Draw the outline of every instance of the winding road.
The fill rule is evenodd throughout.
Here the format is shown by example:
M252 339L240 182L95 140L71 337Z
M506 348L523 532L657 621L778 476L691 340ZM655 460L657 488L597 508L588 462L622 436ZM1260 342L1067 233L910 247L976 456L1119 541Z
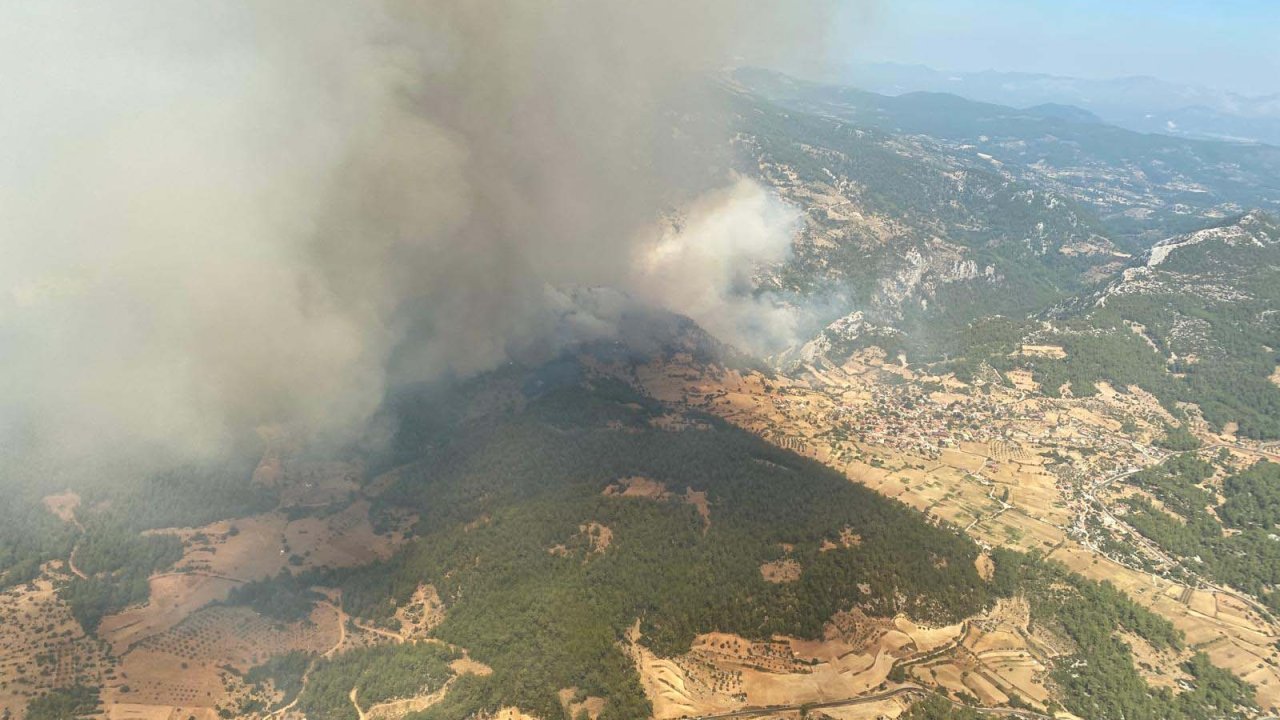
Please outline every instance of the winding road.
M340 649L346 640L346 615L341 605L341 596L339 595L338 605L323 600L318 603L334 609L337 614L339 633L339 640L320 657L329 658ZM316 664L317 659L313 659L308 665L300 680L301 687L291 702L276 710L265 715L266 720L279 717L297 705L306 688L310 675ZM356 688L352 688L350 698L361 719L364 720L365 715L356 701Z
M80 579L88 579L87 575L80 570L75 563L75 556L86 533L85 529L72 508L70 513L69 520L79 532L79 536L73 546L69 554L67 564L69 570Z
M778 705L744 709L726 713L700 716L694 716L689 720L732 720L768 716L790 711L807 711L821 709L847 707L873 703L895 698L917 695L924 697L934 692L920 685L907 685L892 690L874 694L834 700L794 705ZM1052 716L1039 713L1033 711L1009 708L988 708L969 706L943 696L939 696L955 707L970 709L977 712L998 717L1015 717L1030 720L1053 720Z
M1118 526L1128 532L1149 554L1168 565L1180 567L1196 581L1193 589L1207 589L1232 598L1248 606L1269 622L1276 625L1276 619L1270 610L1252 597L1233 589L1207 580L1193 569L1187 567L1163 551L1160 547L1121 518L1112 513L1106 503L1097 497L1097 492L1117 482L1142 472L1145 468L1134 469L1130 468L1091 485L1084 493L1085 499ZM1204 445L1201 449L1226 448L1260 455L1280 462L1280 456L1261 451L1230 444L1218 442ZM1143 568L1136 568L1115 558L1109 558L1133 570L1144 573L1151 572ZM1174 456L1194 453L1198 450L1169 454L1164 460ZM1094 549L1101 554L1106 555L1099 547Z

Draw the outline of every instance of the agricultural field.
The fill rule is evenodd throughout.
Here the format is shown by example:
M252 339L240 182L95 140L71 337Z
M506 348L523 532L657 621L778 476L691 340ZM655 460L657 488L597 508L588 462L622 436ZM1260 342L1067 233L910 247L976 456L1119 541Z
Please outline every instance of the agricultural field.
M1081 650L1071 630L1036 618L1037 601L1008 591L1008 550L1043 558L1091 580L1105 581L1170 623L1186 642L1172 647L1139 625L1122 629L1137 682L1178 695L1197 681L1186 669L1199 654L1250 684L1253 701L1264 709L1280 704L1276 625L1266 609L1232 589L1188 585L1154 547L1122 540L1132 531L1114 512L1128 498L1160 498L1120 480L1175 455L1161 445L1175 418L1145 392L1102 385L1092 398L1046 398L1018 381L965 383L868 349L840 366L819 362L790 375L731 369L678 354L627 367L589 357L581 363L587 385L618 382L643 393L615 406L598 398L587 401L577 422L603 448L621 443L721 443L715 417L834 470L845 482L917 509L928 523L968 535L978 546L971 555L932 554L922 559L935 574L960 571L995 599L977 613L948 620L871 601L830 613L813 634L705 628L674 647L633 614L615 647L653 716L663 720L765 707L799 708L820 702L833 718L894 717L931 692L989 707L1021 707L1044 713L1062 711L1061 666ZM33 635L9 624L10 674L31 677L16 657L52 657L39 682L5 685L7 707L17 712L36 696L83 684L96 687L106 718L396 719L443 711L512 670L512 661L475 630L458 630L452 607L470 597L448 574L406 577L413 585L374 604L360 578L429 551L414 538L424 519L438 524L458 487L419 484L429 469L416 461L367 476L361 461L317 460L273 437L251 480L277 497L275 509L194 526L145 530L141 537L177 540L181 552L146 578L146 599L104 616L92 634L81 633L55 588L79 574L72 561L51 561L39 580L11 591L14 605L48 618ZM629 471L591 480L567 506L585 512L539 543L547 571L590 574L636 552L636 513L699 545L742 532L742 504L710 475L671 473L638 454ZM845 520L816 535L779 532L747 565L760 587L783 593L807 586L832 560L885 542L875 529ZM457 525L451 542L486 544L526 508L484 502L468 513L444 515ZM572 717L606 718L617 699L609 692L565 682L554 693L554 706ZM1198 433L1232 459L1212 480L1251 466L1264 452L1199 427ZM434 668L431 684L385 684L360 677L408 662ZM45 512L82 533L83 501L70 492L45 497ZM789 456L750 451L740 467L782 479L797 472ZM848 589L871 600L877 592L870 577ZM421 486L447 495L406 501ZM535 423L518 430L535 436L548 430ZM540 488L537 471L520 481ZM512 581L540 586L533 576Z
M341 611L339 596L321 596L304 618L285 623L245 607L225 604L236 588L284 573L366 564L389 556L405 539L411 516L381 533L372 530L369 500L357 496L359 468L348 463L293 461L298 455L270 445L252 480L279 493L279 508L272 512L224 520L197 527L147 530L142 537L176 537L182 549L176 561L146 578L146 600L104 616L92 634L85 633L57 592L71 579L87 577L75 564L78 543L65 561L51 560L36 580L6 589L0 605L0 711L20 718L26 703L51 691L80 686L99 688L100 704L109 720L183 719L214 720L241 706L274 707L283 695L269 685L248 683L244 677L254 668L281 654L302 653L318 656L405 639L375 627L361 628ZM400 609L406 636L419 636L440 618L440 602L429 587ZM44 497L44 508L56 518L83 533L81 497L67 491Z
M97 686L118 676L117 664L103 641L85 634L56 592L56 586L67 577L66 565L53 560L34 581L0 592L0 714L19 717L29 700L51 690L69 688L77 685Z
M985 547L1034 552L1092 580L1108 582L1169 621L1187 637L1187 643L1255 688L1255 699L1263 709L1280 707L1280 626L1268 610L1236 589L1205 587L1169 572L1173 567L1107 510L1117 500L1105 491L1117 478L1158 463L1171 454L1159 442L1175 419L1151 396L1137 388L1118 389L1101 382L1096 396L1048 398L1017 381L964 383L949 375L933 376L873 349L856 354L844 365L809 366L789 375L699 367L685 356L619 373L657 397L689 410L712 413L777 444L842 471L849 479L921 510L935 520L961 529ZM913 681L999 703L1013 691L1023 700L1044 703L1047 689L1029 680L1045 674L1046 647L1013 647L1009 634L964 642L965 658L947 657L912 670ZM1141 668L1153 684L1174 687L1189 653L1156 652L1135 642ZM1226 450L1246 466L1269 456L1260 446L1243 443L1229 434L1210 433L1202 424L1198 429L1211 451ZM1061 348L1024 347L1021 352L1053 358ZM973 663L988 653L1004 675Z

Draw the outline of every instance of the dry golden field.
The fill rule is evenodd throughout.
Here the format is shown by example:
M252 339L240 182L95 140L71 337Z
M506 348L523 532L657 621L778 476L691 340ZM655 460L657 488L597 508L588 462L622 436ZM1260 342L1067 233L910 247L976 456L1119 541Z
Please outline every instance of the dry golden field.
M1173 418L1146 392L1101 386L1097 397L1051 399L1040 395L1029 375L1012 373L1008 384L968 383L922 372L870 350L841 366L812 366L787 376L704 367L686 356L628 371L600 366L677 408L651 422L669 431L700 431L710 427L690 411L708 412L841 471L846 477L966 531L982 546L1035 550L1090 578L1109 581L1186 632L1189 645L1256 686L1262 707L1280 706L1279 627L1231 591L1188 588L1106 557L1083 522L1094 496L1104 502L1139 491L1097 482L1157 462L1164 455L1150 445ZM183 540L184 556L171 568L150 578L149 601L103 619L97 638L85 637L53 592L53 582L75 569L53 562L38 582L6 593L0 653L0 707L19 713L32 693L84 678L102 686L107 718L214 720L219 709L260 690L246 687L238 674L274 655L298 649L328 655L373 644L422 640L447 612L434 588L425 584L395 614L393 627L375 627L345 614L336 591L314 607L310 623L276 624L244 608L217 605L238 585L285 571L360 565L389 556L407 537L409 514L391 534L374 533L368 498L390 485L400 468L360 486L362 469L350 463L301 461L296 450L276 437L255 472L256 480L279 488L283 502L277 511L191 528L160 529ZM905 616L875 620L854 609L831 618L820 640L777 637L761 642L722 633L706 633L678 658L659 658L646 648L637 623L623 643L659 718L675 718L766 706L791 706L906 691L874 702L823 709L832 718L897 717L917 693L939 688L997 706L1016 696L1042 709L1054 692L1046 673L1054 657L1069 652L1069 643L1031 622L1026 602L1015 598L954 626L926 627ZM703 491L636 476L616 478L604 494L692 505L710 528L717 510ZM1188 653L1156 652L1139 638L1128 636L1139 670L1151 684L1176 690ZM440 701L453 683L434 693L366 707L354 693L350 700L364 718L392 719ZM583 548L584 563L611 550L612 530L590 521L550 551ZM778 558L759 567L768 582L793 583L805 570L784 545ZM560 700L569 713L598 717L605 701L564 688ZM45 498L47 510L74 524L80 498L66 493ZM1242 467L1262 456L1228 436L1215 438ZM862 541L853 527L819 548L853 547ZM455 669L459 674L491 672L464 652ZM981 578L992 578L994 560L984 552L975 564ZM1050 358L1053 347L1024 347L1022 353ZM496 717L530 720L507 708ZM37 655L48 668L25 668ZM290 709L275 716L283 720L301 717ZM268 706L280 700L266 689Z
M806 367L794 374L773 376L698 366L686 357L645 365L623 377L670 404L717 415L766 439L842 471L847 477L967 531L979 544L1038 551L1095 580L1109 581L1186 632L1189 645L1205 651L1213 661L1256 686L1258 703L1265 708L1280 708L1279 626L1233 593L1190 588L1109 559L1095 544L1082 522L1091 508L1086 491L1100 481L1158 462L1166 454L1151 445L1174 420L1152 396L1136 387L1120 391L1102 382L1094 398L1049 398L1038 394L1029 374L1013 374L1009 384L966 383L913 370L873 349L859 354L842 366ZM1050 696L1043 679L1053 642L1035 643L1035 633L1015 622L1005 631L970 631L956 651L910 668L913 682L971 693L985 702L1002 703L1010 691L1040 704ZM807 703L818 695L778 690L813 685L815 670L803 681L779 670L744 672L738 683L751 703L791 696ZM1185 655L1160 654L1138 645L1134 647L1140 670L1158 685L1175 686ZM708 699L705 688L677 702L668 679L648 686L666 688L668 707L721 708L728 701ZM1220 437L1204 437L1216 447L1227 442L1245 464L1264 455L1240 445L1229 432ZM651 678L676 673L677 667L666 661L646 666ZM1054 357L1062 348L1025 346L1023 355ZM848 675L818 683L824 687L855 688ZM679 686L698 689L697 678L684 671Z

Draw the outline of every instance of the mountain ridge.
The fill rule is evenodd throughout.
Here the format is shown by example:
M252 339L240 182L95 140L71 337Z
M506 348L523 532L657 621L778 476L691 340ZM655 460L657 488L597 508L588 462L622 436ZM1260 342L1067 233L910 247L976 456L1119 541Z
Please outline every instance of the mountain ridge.
M1280 94L1251 95L1163 81L1150 76L1135 76L1106 79L1090 79L1046 74L992 71L948 72L921 65L874 63L851 67L842 77L850 83L893 94L925 89L946 90L984 101L1016 106L1027 106L1050 102L1077 106L1097 114L1108 121L1138 131L1208 139L1233 139L1280 144Z

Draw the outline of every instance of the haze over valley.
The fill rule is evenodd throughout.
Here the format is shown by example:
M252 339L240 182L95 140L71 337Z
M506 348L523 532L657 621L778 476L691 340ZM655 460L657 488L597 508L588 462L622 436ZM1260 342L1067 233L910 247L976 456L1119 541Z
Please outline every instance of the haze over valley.
M1172 99L1188 82L1071 81L1041 73L952 73L850 60L848 47L891 25L880 4L487 0L76 4L0 8L1 60L13 100L0 119L0 206L9 222L0 247L0 718L139 720L581 720L678 719L1273 718L1280 710L1280 150L1261 98L1253 111L1225 90L1194 96L1235 104L1199 124Z

